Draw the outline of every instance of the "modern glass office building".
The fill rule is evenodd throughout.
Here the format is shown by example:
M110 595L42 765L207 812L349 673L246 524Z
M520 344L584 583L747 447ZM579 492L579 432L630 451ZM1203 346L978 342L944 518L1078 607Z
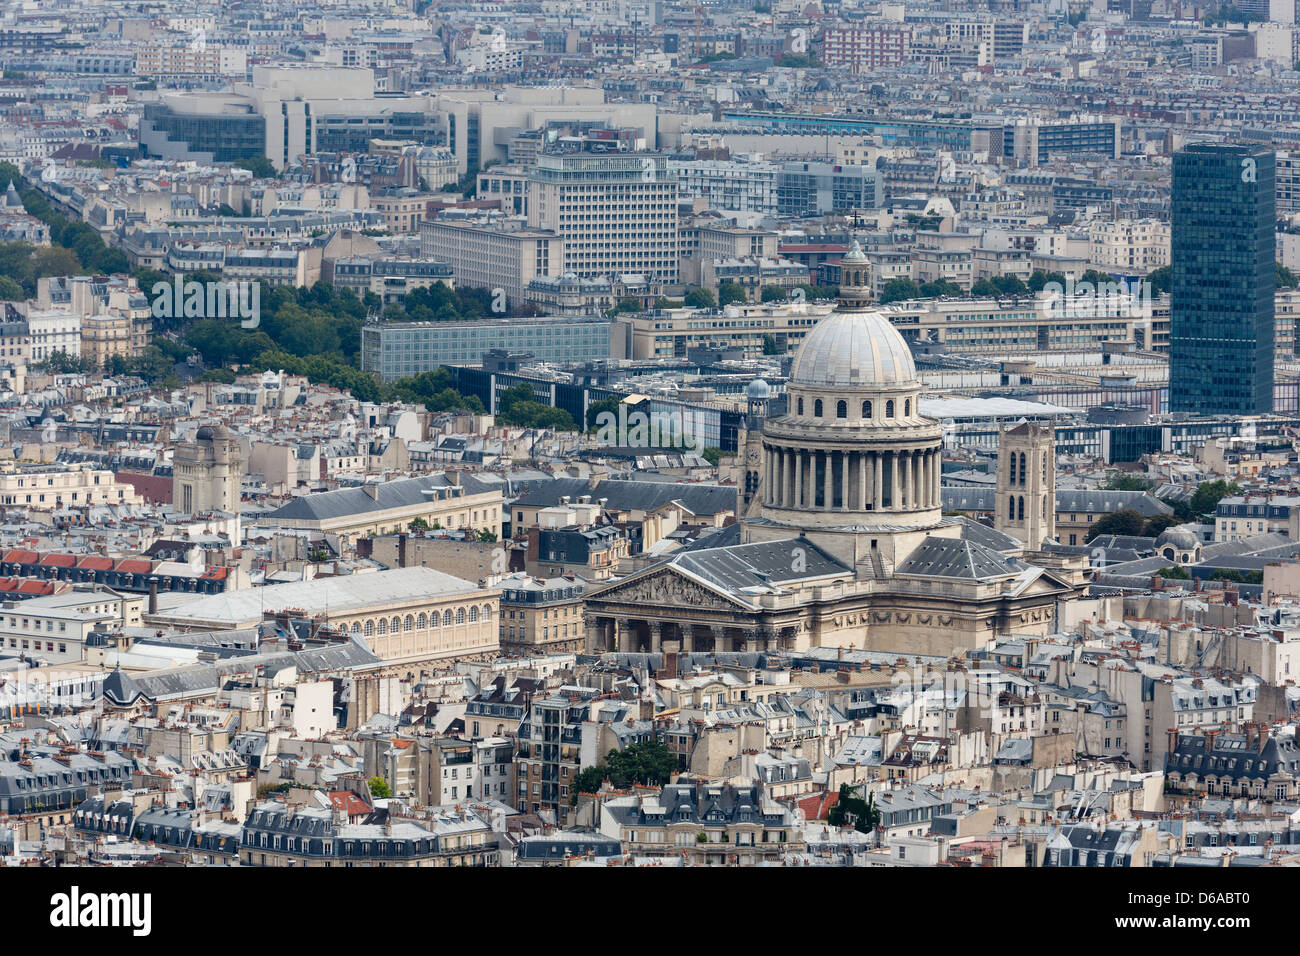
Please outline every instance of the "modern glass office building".
M378 374L381 379L387 381L448 365L480 365L485 352L494 349L531 353L537 361L556 364L581 363L609 359L611 322L604 318L572 318L546 317L450 322L371 323L361 329L361 362L363 370Z
M1192 144L1173 158L1171 248L1170 411L1207 415L1250 415L1271 412L1274 392L1275 160L1272 150L1243 145Z

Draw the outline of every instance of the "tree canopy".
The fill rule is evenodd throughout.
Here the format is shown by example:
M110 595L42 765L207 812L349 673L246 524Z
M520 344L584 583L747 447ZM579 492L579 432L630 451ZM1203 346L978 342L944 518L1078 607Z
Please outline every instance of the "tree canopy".
M661 786L669 782L672 774L680 769L678 760L664 744L655 739L632 744L621 750L610 750L604 762L580 771L570 782L571 802L576 803L578 793L594 793L598 791L603 781L608 779L614 787L621 789L640 784Z

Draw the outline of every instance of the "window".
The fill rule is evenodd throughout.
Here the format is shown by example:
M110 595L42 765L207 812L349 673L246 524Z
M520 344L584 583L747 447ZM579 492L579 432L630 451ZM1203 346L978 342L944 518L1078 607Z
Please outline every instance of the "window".
M797 401L797 414L801 416L804 414L804 401L802 397L799 397Z
M452 610L448 609L443 614L443 626L451 626L453 622Z
M1020 474L1020 484L1023 485L1026 483L1027 474L1026 463L1026 456L1023 452L1019 454Z
M895 403L893 399L886 401L885 412L885 417L891 419L895 417Z
M477 607L471 607L469 611L469 623L477 623L479 615Z
M465 623L466 617L464 608L458 608L456 612L456 623L461 624Z
M837 402L836 411L837 419L846 419L848 415L847 410L847 401L841 400Z
M911 403L910 399L905 399L904 406L904 417L910 416L911 412Z
M868 400L862 402L862 410L861 414L863 419L870 419L872 416L872 402Z
M823 417L823 403L822 399L816 399L814 403L814 417L819 418Z
M373 620L366 620L364 627L364 636L373 636L375 627Z

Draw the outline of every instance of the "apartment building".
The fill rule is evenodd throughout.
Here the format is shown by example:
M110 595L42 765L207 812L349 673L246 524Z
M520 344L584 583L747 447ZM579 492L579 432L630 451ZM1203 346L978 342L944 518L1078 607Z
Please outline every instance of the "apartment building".
M856 72L907 62L910 56L912 32L910 27L898 25L865 25L854 27L830 27L824 33L822 39L822 60L828 67L843 68Z
M418 226L422 257L449 263L459 284L470 287L503 290L508 305L524 301L529 283L538 278L563 275L565 258L564 241L557 231L546 229L522 228L517 224L474 223L437 219L421 222Z
M145 597L119 593L101 585L78 584L63 593L19 601L6 601L0 604L0 643L6 656L40 660L48 664L78 663L83 660L87 643L95 631L140 626Z
M67 508L81 508L106 505L139 505L144 503L132 485L116 482L112 471L96 469L89 466L74 466L67 468L25 468L0 474L0 504L20 507L34 511L55 511Z
M542 153L530 171L531 186L528 220L531 229L551 232L562 237L561 272L571 272L582 279L622 273L645 274L665 283L678 280L677 178L669 172L664 157L646 153Z
M500 641L503 655L522 656L585 651L582 597L586 582L576 577L537 578L519 572L502 579L495 585L501 589Z
M1103 270L1128 274L1141 274L1170 265L1170 223L1150 219L1100 221L1090 224L1088 232L1090 261L1096 267Z

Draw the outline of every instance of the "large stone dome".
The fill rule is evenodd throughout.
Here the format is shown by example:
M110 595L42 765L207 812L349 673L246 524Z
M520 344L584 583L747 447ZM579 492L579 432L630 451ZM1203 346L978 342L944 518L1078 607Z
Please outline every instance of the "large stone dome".
M866 388L912 385L916 380L915 366L909 348L901 335L880 312L873 310L834 311L819 323L806 337L793 361L790 384L821 388Z

